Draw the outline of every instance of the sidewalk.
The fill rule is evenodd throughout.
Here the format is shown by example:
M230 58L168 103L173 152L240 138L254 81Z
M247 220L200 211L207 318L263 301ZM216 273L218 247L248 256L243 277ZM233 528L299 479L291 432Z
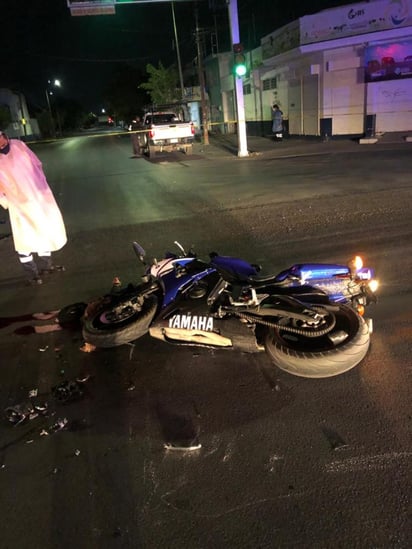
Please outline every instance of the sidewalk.
M412 142L405 142L405 135L409 132L397 133L383 135L376 144L360 144L358 139L344 138L330 139L326 141L315 137L290 137L277 142L270 136L265 137L247 136L247 147L249 154L245 159L258 157L271 158L284 158L298 156L305 156L369 151L391 148L412 148ZM209 134L209 145L196 142L194 146L194 153L213 158L229 158L238 157L238 146L237 135L223 135Z

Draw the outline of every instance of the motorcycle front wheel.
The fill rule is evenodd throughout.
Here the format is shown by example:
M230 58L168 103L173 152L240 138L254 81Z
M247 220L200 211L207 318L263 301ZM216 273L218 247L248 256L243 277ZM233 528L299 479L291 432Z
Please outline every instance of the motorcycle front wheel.
M97 307L95 311L85 315L83 319L83 326L82 333L85 341L97 347L114 347L129 343L143 336L148 330L157 308L157 298L153 295L145 298L141 307L135 307L130 298L126 299L113 298Z
M370 342L370 336L368 326L361 316L353 309L345 305L340 305L338 311L334 313L336 320L336 324L330 333L317 338L311 338L289 332L280 328L269 328L266 334L265 343L265 348L271 359L277 367L293 375L308 378L323 378L332 377L343 373L355 367L365 356L368 350Z

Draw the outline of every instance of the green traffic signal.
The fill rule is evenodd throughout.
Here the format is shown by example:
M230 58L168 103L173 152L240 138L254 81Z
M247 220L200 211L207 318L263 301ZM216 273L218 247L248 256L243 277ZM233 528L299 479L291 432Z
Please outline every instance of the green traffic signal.
M246 61L245 57L243 53L237 53L235 54L234 65L234 72L237 77L241 77L246 75L247 72Z

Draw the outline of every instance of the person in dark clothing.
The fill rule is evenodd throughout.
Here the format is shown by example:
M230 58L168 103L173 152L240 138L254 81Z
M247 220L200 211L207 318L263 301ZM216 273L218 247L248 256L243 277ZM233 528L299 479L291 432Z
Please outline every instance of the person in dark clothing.
M141 135L138 130L141 130L141 120L139 116L136 116L133 120L131 126L131 135L133 155L134 157L138 157L141 156L141 152L140 143Z
M272 132L275 136L276 139L282 139L283 135L283 112L282 112L277 104L274 104L271 109L272 111Z

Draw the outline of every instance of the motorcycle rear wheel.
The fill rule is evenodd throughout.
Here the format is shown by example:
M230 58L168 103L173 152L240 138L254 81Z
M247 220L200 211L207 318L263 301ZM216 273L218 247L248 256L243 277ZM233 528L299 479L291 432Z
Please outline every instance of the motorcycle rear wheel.
M128 312L127 303L130 300L124 300L125 312L121 321L117 321L110 322L110 314L114 309L118 309L122 307L122 301L116 299L100 308L94 313L83 319L83 326L82 333L85 341L97 347L114 347L129 343L143 336L148 330L157 308L157 299L154 295L146 298L140 311L132 311Z
M370 336L367 324L353 309L345 305L340 305L338 312L334 313L336 318L336 324L330 335L343 333L347 336L341 343L333 344L327 335L317 338L308 338L300 335L296 335L279 328L270 328L266 334L265 343L266 352L277 367L293 375L308 378L326 378L342 374L358 365L367 353L370 342Z

